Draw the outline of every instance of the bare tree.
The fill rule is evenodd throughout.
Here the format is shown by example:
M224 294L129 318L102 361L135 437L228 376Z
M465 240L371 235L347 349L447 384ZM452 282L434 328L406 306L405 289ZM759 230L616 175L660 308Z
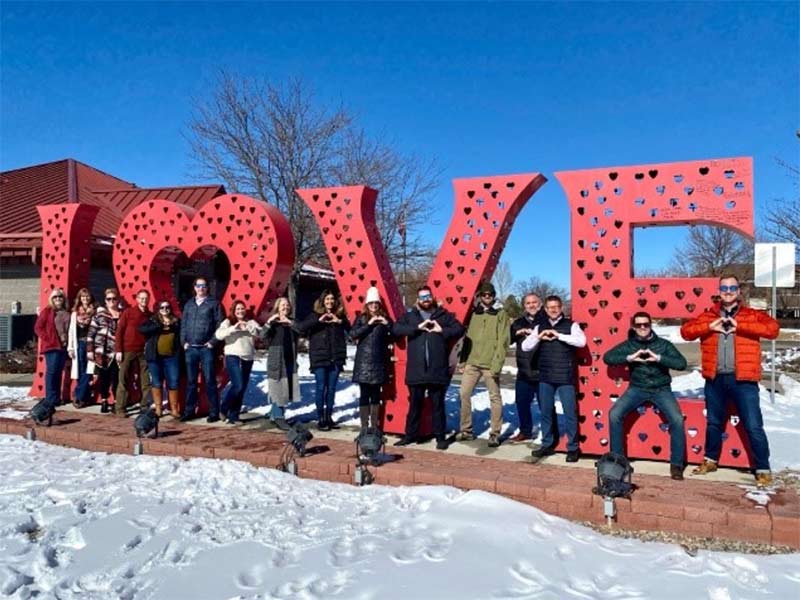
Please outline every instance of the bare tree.
M428 251L415 229L423 222L430 222L431 214L426 209L426 197L436 187L439 173L433 161L425 162L416 157L403 155L387 144L367 136L355 123L355 118L346 108L321 106L305 83L295 79L283 85L236 76L222 72L213 88L215 92L210 98L196 101L186 134L199 177L223 181L229 192L247 194L275 205L289 219L295 239L296 261L289 294L294 296L300 268L308 261L329 264L324 245L312 214L294 191L299 188L363 184L380 191L376 214L380 234L392 261L398 262L404 251L410 261L422 256ZM399 231L402 225L406 229L404 249Z
M730 229L719 227L702 225L691 228L685 242L676 248L669 269L677 275L704 277L716 277L740 265L752 263L754 247L752 241L740 234Z
M570 307L570 294L568 288L563 287L535 276L528 279L517 282L514 287L517 294L521 297L528 293L533 293L540 297L543 303L547 297L553 295L558 296L562 299L565 313L569 313Z
M763 235L770 241L780 241L794 243L796 251L800 256L800 167L785 162L779 159L775 160L785 169L789 177L793 179L794 198L776 198L770 203L763 221Z
M493 282L496 288L498 298L505 300L512 290L513 281L513 277L511 273L510 267L507 261L500 261L494 271Z

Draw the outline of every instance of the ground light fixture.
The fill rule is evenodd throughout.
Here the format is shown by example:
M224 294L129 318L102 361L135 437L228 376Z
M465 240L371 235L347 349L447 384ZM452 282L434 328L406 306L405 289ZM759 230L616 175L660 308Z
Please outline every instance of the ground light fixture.
M286 432L287 441L280 455L278 469L293 475L297 475L297 466L295 460L296 455L303 457L306 453L306 446L313 438L313 434L301 423L295 423L290 426Z
M53 416L55 411L46 400L41 400L31 408L29 415L32 420L38 425L43 425L48 427L52 425Z
M592 489L593 493L602 496L604 500L604 515L609 526L613 523L616 516L615 498L620 497L629 498L635 488L631 480L633 468L626 457L617 453L609 452L602 456L596 463L597 486Z
M371 484L374 480L374 474L369 470L368 465L378 465L378 457L382 452L386 441L382 431L376 427L366 427L361 429L355 440L357 461L354 472L354 484L361 486Z
M137 438L141 438L145 437L154 438L158 438L158 428L159 418L155 411L152 407L141 412L134 421L133 425Z

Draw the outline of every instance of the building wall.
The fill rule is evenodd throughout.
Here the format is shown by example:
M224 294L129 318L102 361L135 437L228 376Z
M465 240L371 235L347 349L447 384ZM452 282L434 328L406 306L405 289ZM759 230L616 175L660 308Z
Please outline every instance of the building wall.
M0 313L10 313L12 303L18 300L22 306L22 314L36 314L39 302L40 280L40 266L29 262L25 264L9 264L5 262L0 267ZM115 286L113 270L108 267L92 268L89 286L96 298L100 298L105 288ZM74 299L68 298L70 307Z

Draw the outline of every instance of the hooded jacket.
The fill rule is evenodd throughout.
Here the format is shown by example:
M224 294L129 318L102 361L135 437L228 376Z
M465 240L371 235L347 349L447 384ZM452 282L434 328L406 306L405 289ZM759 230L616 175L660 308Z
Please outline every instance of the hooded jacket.
M508 315L502 307L491 306L487 308L484 304L479 302L472 315L462 348L461 357L463 363L490 370L493 375L499 375L505 360L507 350L510 344L510 332Z
M649 337L644 339L636 335L632 328L628 333L628 339L607 351L603 357L603 361L610 366L628 365L630 373L630 386L649 391L653 391L663 388L669 388L671 384L670 370L684 370L687 366L686 359L671 342L660 337L653 332ZM656 362L628 362L627 357L641 349L647 349L660 356L660 360Z

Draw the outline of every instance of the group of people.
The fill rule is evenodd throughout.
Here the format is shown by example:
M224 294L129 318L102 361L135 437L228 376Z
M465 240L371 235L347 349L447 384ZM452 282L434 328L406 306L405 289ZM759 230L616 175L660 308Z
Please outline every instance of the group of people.
M483 282L467 329L437 301L428 285L418 289L416 303L393 323L376 287L367 289L364 307L351 326L338 296L332 290L323 291L307 318L295 320L290 302L281 297L263 326L251 317L244 301L234 301L225 316L219 301L209 296L208 280L201 277L194 281L194 294L177 317L169 300L158 301L151 313L147 290L138 291L135 305L119 311L119 294L114 288L104 291L104 306L97 306L89 290L81 289L70 312L62 289L53 289L48 306L41 310L35 327L46 365L45 400L54 410L60 399L61 379L68 355L72 360L72 378L77 380L73 401L78 408L93 402L93 393L99 394L102 412L110 411L110 392L114 390L114 414L125 417L128 400L126 377L135 364L138 368L142 408L146 407L148 387L156 415L161 416L165 397L171 416L184 422L196 418L201 371L209 406L207 421L238 423L255 356L256 341L262 339L267 348L268 391L272 404L270 418L282 429L288 428L284 407L300 397L297 370L298 338L307 338L310 367L314 376L317 425L322 431L338 427L332 417L336 387L347 358L348 339L357 343L352 380L360 389L359 411L362 428L379 426L383 389L390 377L391 343L405 337L407 344L406 384L410 392L404 435L394 445L405 446L423 440L421 418L426 397L433 403L430 430L440 451L448 448L444 398L456 369L460 374L460 423L456 441L474 440L471 396L481 378L488 388L490 403L489 447L500 446L503 421L499 378L510 344L516 347L515 401L520 429L509 441L519 443L533 439L533 399L540 413L541 443L532 453L537 460L554 453L560 437L555 407L556 396L562 404L568 463L579 460L578 407L576 396L577 351L587 343L581 326L564 315L562 299L552 294L543 300L533 292L523 296L523 315L512 322L498 301L492 283ZM758 384L761 374L760 338L775 339L780 329L775 319L744 305L737 277L726 275L719 280L719 302L680 328L686 341L700 339L707 414L705 457L695 474L705 474L717 470L728 403L734 402L753 451L757 483L764 486L771 481L768 443L759 406ZM653 332L651 315L641 310L633 315L627 339L605 353L602 360L611 367L627 367L631 376L628 390L613 404L609 416L611 451L624 453L624 417L648 401L657 407L668 423L671 443L670 475L682 480L686 462L684 420L671 389L670 370L684 370L688 363L674 345ZM230 384L221 403L218 398L215 357L221 343ZM179 395L182 359L186 368L186 398L182 410ZM463 338L455 369L450 358L454 347Z
M132 369L137 368L141 409L147 408L151 402L156 415L163 416L165 399L172 417L184 422L196 418L199 396L198 378L201 372L209 405L208 422L218 422L221 414L230 424L238 424L244 395L248 385L258 338L265 341L269 358L268 387L272 405L271 417L279 428L288 428L283 408L298 395L296 377L297 335L292 327L291 305L285 297L277 301L271 315L263 326L253 319L243 301L235 300L225 316L219 301L209 296L208 281L201 277L194 281L194 297L185 304L179 319L169 300L160 300L150 311L150 293L146 290L138 291L135 305L120 310L120 294L113 287L104 291L104 305L98 306L88 288L79 290L73 311L67 310L65 293L58 287L51 292L48 305L40 311L35 327L45 362L45 402L52 413L61 400L62 379L67 357L72 359L71 378L77 380L72 401L78 409L95 403L94 395L100 396L101 412L126 417L129 400L128 374ZM222 345L226 371L230 382L223 400L219 401L216 367L217 345ZM182 370L186 373L185 403L179 396Z
M509 343L516 345L515 401L520 429L510 440L513 444L533 440L533 398L540 412L541 444L531 452L536 461L553 453L560 437L555 407L556 395L561 402L566 440L566 461L575 463L580 457L576 392L577 350L586 346L586 338L581 326L564 315L562 299L552 294L543 300L531 292L523 297L523 314L512 322L496 301L496 291L490 282L480 285L477 301L466 332L451 314L436 305L429 287L420 288L416 304L393 328L395 335L409 336L406 382L410 389L410 404L405 434L396 445L405 445L418 441L420 406L426 390L433 403L432 431L440 449L447 448L444 423L444 390L450 380L444 358L450 345L464 334L458 370L461 374L460 393L460 425L455 440L474 440L471 397L477 382L483 379L489 392L490 408L489 447L499 447L502 418L500 375ZM752 449L757 484L764 487L772 482L769 460L769 447L760 408L758 386L761 376L761 339L775 339L780 331L778 322L765 313L745 306L738 277L724 274L719 280L719 302L681 326L681 335L686 341L700 340L707 418L704 461L692 472L700 476L717 470L729 404L733 402ZM626 367L629 372L629 388L612 406L609 416L611 452L625 454L624 418L647 402L653 404L667 420L670 437L670 477L682 481L686 464L686 437L683 414L671 389L671 370L686 370L687 361L674 344L653 332L652 317L645 311L633 313L627 339L607 351L602 359L609 367ZM430 372L433 363L441 368L435 376Z

